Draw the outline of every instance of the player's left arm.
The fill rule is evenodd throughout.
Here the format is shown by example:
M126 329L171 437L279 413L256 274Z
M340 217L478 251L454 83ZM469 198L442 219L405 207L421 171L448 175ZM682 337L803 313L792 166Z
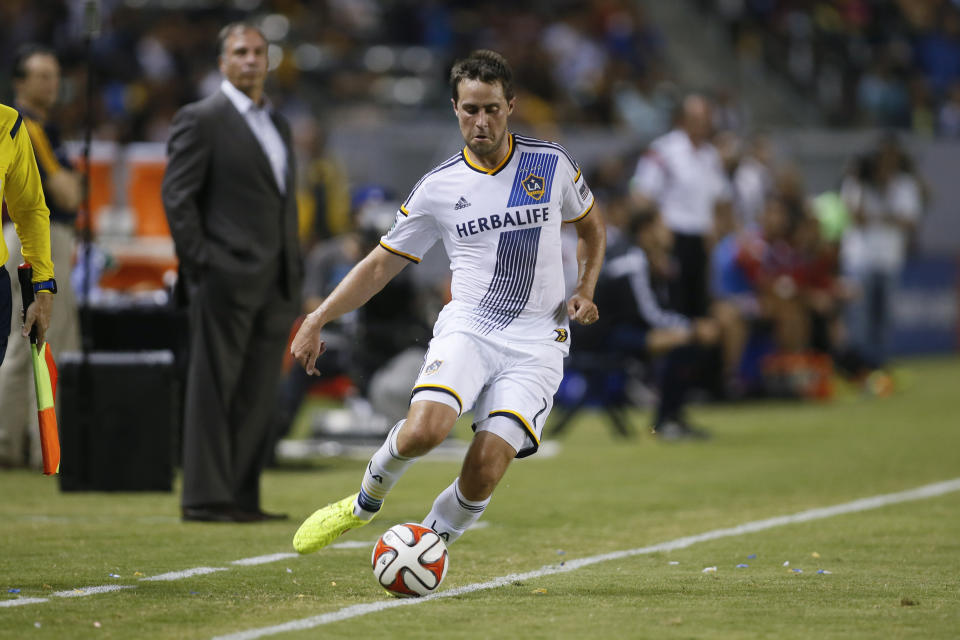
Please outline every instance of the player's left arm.
M598 309L593 300L597 281L603 264L606 245L605 224L595 203L589 214L574 222L578 240L577 256L578 268L578 280L573 294L567 302L568 317L581 324L591 324L599 319Z

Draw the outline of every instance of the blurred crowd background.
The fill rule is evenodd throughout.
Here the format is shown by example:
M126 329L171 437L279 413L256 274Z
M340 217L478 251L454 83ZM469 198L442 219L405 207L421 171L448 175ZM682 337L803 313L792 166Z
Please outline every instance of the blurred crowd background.
M512 63L523 91L521 118L535 124L595 123L653 133L667 124L670 100L680 88L667 57L667 34L655 19L658 3L616 0L418 2L407 0L101 0L99 16L100 33L92 45L92 66L97 79L96 106L97 137L120 141L164 141L169 121L178 106L211 92L218 85L214 46L217 29L228 20L254 17L272 44L269 57L274 74L273 99L287 112L322 117L355 108L389 118L445 109L444 74L456 57L482 45L503 52ZM928 136L960 136L960 6L949 0L695 0L676 3L691 21L711 21L722 27L738 66L747 74L765 71L782 77L818 108L818 121L829 125L891 127ZM7 80L13 52L26 41L52 45L62 57L65 80L61 120L67 133L78 135L83 124L86 63L82 37L85 22L83 0L7 0L0 9L0 56ZM717 99L734 110L737 100L728 87L716 86ZM727 125L746 124L733 114Z
M143 272L106 282L148 245L133 245L144 223L123 221L154 209L160 194L125 189L133 161L147 157L161 166L171 118L179 107L217 90L216 33L227 21L243 19L256 23L269 41L269 99L294 123L302 238L308 265L308 309L375 241L418 176L462 146L451 115L446 76L454 59L478 47L500 50L513 65L518 91L514 130L560 141L578 157L609 223L612 238L633 242L649 223L651 199L638 198L635 175L653 140L672 129L684 96L696 91L710 102L709 140L721 158L730 211L709 233L713 319L740 322L741 340L738 366L724 369L727 378L702 385L719 398L768 393L829 396L821 381L834 367L871 392L889 393L889 355L957 350L957 226L955 169L960 163L960 2L952 0L537 0L528 1L296 0L101 0L95 38L84 37L88 17L82 0L6 0L0 7L0 99L10 103L10 63L21 44L35 41L55 48L64 75L56 119L66 140L81 141L87 119L86 87L92 79L92 136L106 170L91 215L99 217L97 274L114 299L150 287L169 290L168 276ZM341 372L367 393L376 370L415 336L422 341L445 293L442 259L391 300L411 307L411 325L401 334L389 327L391 302L369 312L372 350L358 357L347 333ZM877 256L863 244L865 219L894 211L905 221L894 225L905 249L882 266L895 281L875 300L861 269ZM284 420L292 420L306 381L287 383ZM881 319L893 338L870 336L862 314Z

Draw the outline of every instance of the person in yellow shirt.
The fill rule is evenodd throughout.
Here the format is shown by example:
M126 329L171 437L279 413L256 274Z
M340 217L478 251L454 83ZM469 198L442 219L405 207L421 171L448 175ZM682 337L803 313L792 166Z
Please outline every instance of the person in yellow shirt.
M14 106L23 118L22 128L28 133L35 155L45 201L50 212L50 251L58 276L57 309L46 332L54 358L59 361L61 353L79 350L81 343L77 299L71 284L70 272L75 248L75 231L77 214L83 195L81 175L72 166L61 139L56 121L56 106L60 92L60 68L55 51L43 45L27 44L18 49L10 67L14 96ZM42 461L41 445L36 425L36 397L31 391L34 378L30 345L26 340L11 340L0 370L0 459L0 466L21 467L25 465L40 468ZM5 265L8 272L13 274L22 260L20 239L15 225L9 224L3 228L3 239L10 254ZM21 290L17 278L11 278L13 305L11 324L19 327Z
M32 328L36 328L38 341L42 343L50 321L56 284L50 246L49 211L45 202L38 169L32 146L21 115L14 109L0 103L0 195L14 224L21 243L23 257L33 266L33 283L36 294L35 301L27 310L22 335L28 337ZM5 353L10 330L13 303L10 276L5 267L0 267L0 363ZM6 264L9 253L6 243L0 238L0 264Z

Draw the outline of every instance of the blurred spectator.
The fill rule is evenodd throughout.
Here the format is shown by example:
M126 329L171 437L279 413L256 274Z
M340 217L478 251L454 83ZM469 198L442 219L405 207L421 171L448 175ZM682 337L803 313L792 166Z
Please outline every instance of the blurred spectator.
M541 38L541 45L551 58L552 62L549 72L553 74L556 83L578 109L595 115L601 113L602 105L602 95L605 79L604 71L608 63L608 54L598 41L589 36L589 14L580 7L566 13L561 20L552 23L543 30Z
M947 3L942 3L937 23L922 31L915 45L917 62L927 75L932 89L937 95L944 95L948 89L960 76L960 9Z
M743 141L740 135L734 131L729 129L717 130L712 139L712 143L717 151L719 156L723 173L729 183L732 179L742 159L743 153ZM736 196L731 192L731 201Z
M297 192L299 231L300 240L305 250L324 240L348 231L351 225L350 210L349 179L341 162L329 152L326 142L326 132L310 119L302 118L293 123L293 140L298 169Z
M47 331L47 338L56 360L62 352L78 350L80 343L80 331L76 297L70 280L75 246L74 227L78 209L82 200L81 176L72 168L61 142L58 127L53 120L60 79L59 63L53 51L41 46L27 44L19 50L12 66L16 106L23 117L24 126L31 139L50 215L50 240L51 254L58 278L57 307ZM33 384L30 349L26 340L14 340L10 345L0 370L0 455L0 462L21 467L25 462L37 469L41 464L39 433L32 426L36 419L36 394L32 392ZM4 238L10 254L6 267L8 272L15 273L22 256L19 238L13 224L5 226ZM12 281L14 299L20 300L19 281ZM30 443L28 460L23 459L26 441Z
M739 226L753 229L757 226L763 207L774 186L774 161L772 143L768 135L760 133L753 136L747 144L747 148L736 169L733 176L734 199L739 220Z
M935 110L932 96L926 79L919 73L915 72L909 80L910 109L910 130L915 134L929 138L935 134L937 129L937 114Z
M908 97L906 88L902 81L894 75L890 62L880 58L860 78L857 89L858 104L868 124L884 127L906 126L908 117Z
M886 363L890 323L890 306L905 262L910 237L920 219L923 204L922 185L913 174L910 161L895 138L887 137L881 143L877 151L861 159L854 174L846 177L841 188L841 195L852 217L852 224L843 238L842 257L844 271L859 286L859 296L850 304L848 321L851 342L877 366Z
M949 94L949 98L942 106L938 114L937 121L937 128L940 135L950 138L960 138L960 81L956 81L951 87Z
M658 83L649 76L633 74L630 68L623 63L615 62L611 68L612 97L614 113L617 119L630 127L638 139L645 142L652 139L669 128L670 115L674 107L673 96L670 86L663 83Z
M736 97L732 91L725 87L721 86L714 90L712 95L713 103L711 111L713 129L719 132L736 132L744 130L747 126L747 118L742 104Z
M762 317L771 320L776 344L780 351L797 352L809 347L809 318L804 304L799 276L800 255L791 241L798 220L803 217L803 212L791 208L792 202L779 195L773 195L766 200L760 223L759 232L745 235L741 238L735 258L735 266L745 277L756 297L756 310Z
M703 96L690 95L682 102L674 129L652 142L647 153L640 159L631 183L631 191L640 208L658 208L675 239L673 247L680 274L673 284L672 299L678 312L691 316L705 316L708 310L709 296L707 283L708 251L715 229L715 217L731 207L731 189L719 155L710 141L711 129L711 107Z
M673 236L654 208L633 212L626 228L627 244L620 255L609 256L598 289L598 304L603 304L604 313L597 325L590 327L576 327L574 338L582 349L602 349L620 356L631 355L648 363L655 369L656 389L659 394L653 425L655 435L664 440L708 437L707 432L689 425L684 410L690 388L703 383L710 358L706 350L716 345L720 338L720 325L707 317L691 317L674 311L670 305L667 285L672 277L671 250Z

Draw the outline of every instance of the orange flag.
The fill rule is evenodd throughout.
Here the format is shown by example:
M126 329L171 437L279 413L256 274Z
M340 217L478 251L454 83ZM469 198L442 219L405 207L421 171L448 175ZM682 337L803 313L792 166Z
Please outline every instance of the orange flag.
M60 450L55 402L57 378L57 368L49 344L46 342L38 348L36 344L31 345L38 412L38 419L44 475L51 475L59 472L60 460Z
M43 469L45 476L59 473L60 457L60 450L55 403L57 376L57 369L48 342L38 345L35 328L30 335L31 351L38 411L38 418L41 446ZM21 286L21 295L23 306L23 318L34 299L34 293L32 279L32 267L28 262L18 266L18 280Z

